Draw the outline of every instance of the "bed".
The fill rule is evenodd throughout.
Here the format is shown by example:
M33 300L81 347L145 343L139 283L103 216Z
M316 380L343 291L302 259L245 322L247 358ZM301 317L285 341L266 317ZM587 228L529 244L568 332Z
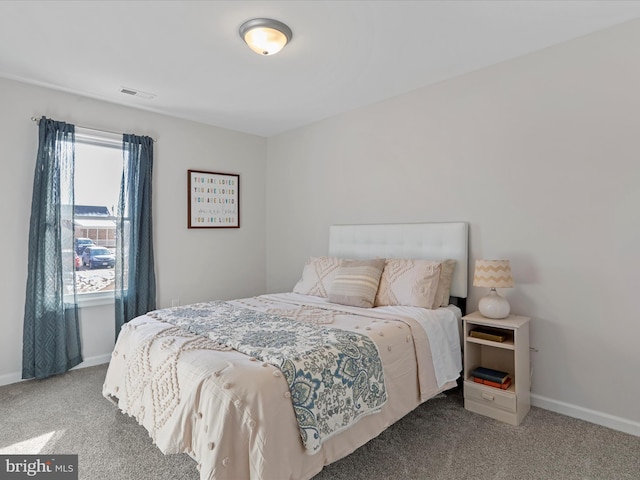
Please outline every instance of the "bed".
M114 348L103 388L103 395L139 422L164 454L187 453L196 461L201 479L310 479L325 466L351 453L425 401L457 385L461 367L459 324L467 294L467 223L424 223L420 224L331 225L329 251L326 257L310 257L293 291L222 302L216 301L158 310L139 317L124 325ZM431 283L407 294L406 280L419 284L406 272L418 272ZM406 296L431 303L431 308L406 304ZM452 265L450 278L443 282L445 265ZM380 276L374 288L368 274Z

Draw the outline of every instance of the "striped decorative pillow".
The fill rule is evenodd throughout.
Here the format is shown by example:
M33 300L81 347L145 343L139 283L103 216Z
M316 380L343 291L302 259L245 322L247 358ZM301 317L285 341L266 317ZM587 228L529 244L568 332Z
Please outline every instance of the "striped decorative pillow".
M372 260L343 260L340 267L337 272L329 293L329 302L365 308L372 308L382 273L385 263L385 259L374 259Z

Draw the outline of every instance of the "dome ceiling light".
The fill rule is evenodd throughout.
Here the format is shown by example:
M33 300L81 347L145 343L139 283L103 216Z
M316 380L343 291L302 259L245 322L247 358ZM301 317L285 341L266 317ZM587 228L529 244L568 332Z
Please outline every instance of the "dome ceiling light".
M264 18L259 18L246 21L240 26L239 33L242 38L253 51L263 56L272 55L279 52L292 39L292 32L290 28L283 23L276 20Z

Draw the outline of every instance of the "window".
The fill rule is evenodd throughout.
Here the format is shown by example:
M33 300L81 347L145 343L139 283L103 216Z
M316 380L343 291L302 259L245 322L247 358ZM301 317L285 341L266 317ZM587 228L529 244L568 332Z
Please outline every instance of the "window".
M123 169L122 136L88 132L81 128L76 128L76 138L74 179L74 216L75 280L79 305L86 305L90 299L99 303L111 300L115 282L116 215Z

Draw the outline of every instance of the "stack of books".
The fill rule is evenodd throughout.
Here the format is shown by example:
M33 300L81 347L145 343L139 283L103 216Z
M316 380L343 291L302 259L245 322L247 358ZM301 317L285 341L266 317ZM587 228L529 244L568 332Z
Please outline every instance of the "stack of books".
M507 338L507 334L499 330L495 330L486 328L483 329L478 329L470 331L469 335L472 337L498 342L504 342Z
M483 367L479 367L470 372L474 382L505 390L509 387L512 381L507 372L500 371Z

